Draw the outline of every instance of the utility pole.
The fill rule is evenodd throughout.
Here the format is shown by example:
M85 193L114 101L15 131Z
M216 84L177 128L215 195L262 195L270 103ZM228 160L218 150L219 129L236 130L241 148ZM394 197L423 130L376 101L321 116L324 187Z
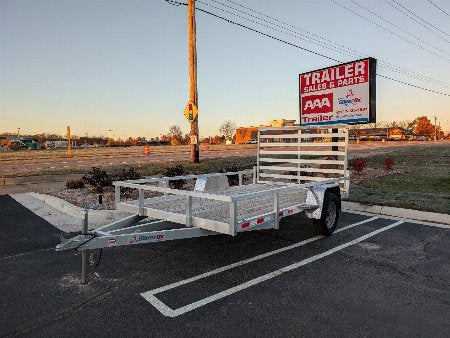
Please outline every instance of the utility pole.
M20 134L20 128L21 130L20 126L18 129L17 137L19 140Z
M437 125L436 120L437 122L437 118L438 117L434 116L434 120L435 134L434 140L436 141L437 139Z
M196 110L198 106L197 77L197 67L196 44L196 33L195 10L195 0L188 0L188 25L189 47L189 68L190 90L190 100L194 105ZM199 140L198 117L194 116L194 120L190 121L191 125L191 129L190 133L191 139L191 154L190 158L192 163L199 163Z

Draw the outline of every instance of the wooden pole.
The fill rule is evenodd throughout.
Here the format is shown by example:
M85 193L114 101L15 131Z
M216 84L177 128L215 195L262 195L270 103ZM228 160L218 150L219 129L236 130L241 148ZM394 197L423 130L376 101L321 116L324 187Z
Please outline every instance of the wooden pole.
M72 157L71 150L71 139L70 130L70 126L67 126L67 137L68 141L67 152L67 157Z
M196 33L195 10L195 0L188 0L188 25L189 47L189 67L190 89L190 101L194 103L198 108L197 76L197 68L196 45ZM195 121L191 122L191 129L190 133L191 137L191 154L190 158L192 163L199 163L199 140L198 115ZM196 140L195 144L192 140Z

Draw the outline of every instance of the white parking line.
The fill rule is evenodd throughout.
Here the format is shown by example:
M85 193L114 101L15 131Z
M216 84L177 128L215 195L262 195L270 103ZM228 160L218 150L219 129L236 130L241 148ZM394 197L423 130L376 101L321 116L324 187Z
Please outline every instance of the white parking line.
M292 266L308 260L308 262L295 267L296 268L309 263L317 259L325 257L326 255L314 259L317 255L307 259L257 278L214 295L193 303L174 310L163 303L154 295L204 278L240 266L271 256L283 252L302 246L325 237L326 236L316 236L311 238L280 249L269 252L244 260L199 275L152 290L140 294L164 315L171 317L175 317L222 298L268 279L275 277L285 272L293 270ZM398 222L380 229L358 238L357 240L361 241L375 235L380 232L387 230L404 222ZM336 230L335 233L341 232L362 224L378 219L378 217L374 217L358 222ZM359 242L351 241L343 245L352 245ZM341 248L336 251L342 250L341 246L332 249ZM269 278L264 276L273 275ZM327 254L328 255L334 252L334 251Z

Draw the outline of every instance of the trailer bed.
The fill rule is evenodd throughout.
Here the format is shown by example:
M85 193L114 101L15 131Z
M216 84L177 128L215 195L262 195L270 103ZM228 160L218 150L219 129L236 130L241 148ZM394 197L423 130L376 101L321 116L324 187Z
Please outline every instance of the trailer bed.
M192 215L193 217L225 223L230 223L230 214L226 202L194 197L192 199ZM237 220L241 222L247 219L250 219L260 215L264 215L273 212L273 195L269 194L265 195L260 195L253 198L239 201L236 204L236 212ZM143 205L146 216L155 216L154 210L162 211L182 215L183 218L186 213L186 197L178 195L164 195L162 196L144 199ZM239 186L232 186L224 189L208 191L209 194L225 196L236 196L283 187L283 185L263 184L250 184ZM292 190L279 193L279 206L280 210L296 206L306 204L307 189L303 190ZM117 207L119 210L139 212L139 200L129 200L131 201L121 202Z

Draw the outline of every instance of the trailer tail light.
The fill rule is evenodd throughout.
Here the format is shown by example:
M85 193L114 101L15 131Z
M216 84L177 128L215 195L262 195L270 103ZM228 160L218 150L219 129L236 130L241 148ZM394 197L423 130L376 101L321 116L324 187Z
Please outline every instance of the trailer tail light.
M256 224L259 224L264 222L264 218L259 218L256 220Z
M278 216L281 217L283 216L283 211L282 211L278 213Z
M242 223L241 227L244 228L248 228L250 226L250 222L244 222L246 223Z

